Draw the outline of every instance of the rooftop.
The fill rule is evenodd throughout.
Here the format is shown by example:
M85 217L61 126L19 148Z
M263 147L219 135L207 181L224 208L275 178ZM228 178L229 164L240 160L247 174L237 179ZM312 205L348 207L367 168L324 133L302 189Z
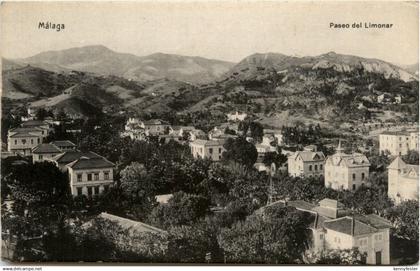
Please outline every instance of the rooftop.
M198 139L194 141L190 143L190 144L206 146L223 146L224 142L223 140L206 140Z
M324 160L325 158L323 152L317 152L305 150L306 151L298 151L293 154L288 158L293 159L297 159L299 156L305 162L313 161Z
M116 165L105 158L100 156L98 157L89 157L83 156L68 164L67 166L75 170L84 169L89 169L108 168L113 167Z
M124 229L128 230L132 233L142 233L146 232L155 233L166 233L166 231L160 229L144 223L117 216L103 212L98 217L114 222L115 222L119 225Z
M328 229L349 235L356 236L378 232L380 229L391 228L391 223L386 220L375 215L355 215L353 216L347 216L332 220L326 221L324 223L324 228Z
M27 121L22 123L21 125L22 127L26 127L43 126L48 126L48 123L44 122L46 121L40 120L29 120Z
M32 149L32 153L39 154L50 153L52 154L57 153L62 153L62 152L56 145L49 143L43 143L38 145Z
M92 158L97 157L102 157L97 154L93 152L89 152L71 151L67 151L63 153L55 156L54 156L51 160L55 161L60 164L67 164L72 162L78 159L83 156L86 157Z
M11 138L21 138L34 137L38 137L41 135L30 132L18 132L16 133L15 133L9 136Z
M61 141L52 141L51 144L53 144L58 147L75 147L76 145L72 142L68 140L63 140Z

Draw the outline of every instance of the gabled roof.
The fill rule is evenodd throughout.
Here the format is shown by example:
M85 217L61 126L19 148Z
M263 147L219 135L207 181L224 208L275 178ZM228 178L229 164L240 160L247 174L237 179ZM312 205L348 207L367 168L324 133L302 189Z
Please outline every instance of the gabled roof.
M51 154L58 153L62 153L62 152L56 145L48 143L44 143L38 145L32 149L32 153L39 154L49 153Z
M156 233L166 233L166 231L160 229L144 223L117 216L103 212L98 217L114 222L118 223L122 228L130 231L130 233L141 233L145 232Z
M315 161L321 161L325 159L323 152L304 151L297 151L288 158L295 159L297 159L299 156L304 162Z
M30 132L39 133L43 131L44 130L38 127L16 127L18 128L13 128L8 130L9 133L18 132L28 132L28 133Z
M78 159L66 165L70 168L75 169L73 170L86 169L91 169L108 168L113 167L116 165L105 158L100 156L91 158L84 156L83 156Z
M68 140L63 140L61 141L52 141L51 144L53 144L58 147L75 147L76 145L72 142Z
M401 169L405 167L406 167L406 163L402 160L400 156L397 156L391 163L388 167L388 169Z
M326 158L326 163L331 164L334 166L339 166L343 165L347 167L357 167L364 166L362 167L367 167L371 166L369 161L365 155L359 153L347 154L340 152Z

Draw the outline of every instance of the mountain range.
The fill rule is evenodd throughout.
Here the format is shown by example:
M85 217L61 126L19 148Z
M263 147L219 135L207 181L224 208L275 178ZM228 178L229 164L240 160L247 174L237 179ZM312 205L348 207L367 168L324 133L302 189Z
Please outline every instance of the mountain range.
M264 115L272 119L279 114L287 114L289 121L292 114L297 118L310 118L320 122L342 118L346 120L362 116L354 113L359 103L373 102L372 98L379 93L395 93L402 96L412 110L416 110L415 104L418 100L418 76L411 70L405 69L381 60L338 54L331 52L317 56L296 57L275 53L256 53L245 58L237 64L198 57L173 55L158 53L143 57L115 52L103 46L87 46L59 51L49 51L24 59L3 59L2 71L3 77L3 98L16 107L27 105L63 110L72 115L85 116L93 115L98 112L153 112L157 114L176 112L193 112L205 109L220 114L237 109ZM266 120L270 125L277 126L285 119L280 120Z

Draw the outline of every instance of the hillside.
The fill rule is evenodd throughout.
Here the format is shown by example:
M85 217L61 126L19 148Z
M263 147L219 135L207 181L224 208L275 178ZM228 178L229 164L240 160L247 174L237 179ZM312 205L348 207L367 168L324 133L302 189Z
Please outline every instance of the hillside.
M194 83L203 83L213 81L226 72L233 66L233 63L199 57L184 56L158 53L147 56L140 57L135 55L115 52L103 46L85 46L87 47L73 48L64 50L44 52L28 58L23 59L19 59L19 62L26 63L48 70L56 72L69 71L73 70L82 71L104 75L113 75L122 77L128 79L140 81L148 81L166 78L172 80Z

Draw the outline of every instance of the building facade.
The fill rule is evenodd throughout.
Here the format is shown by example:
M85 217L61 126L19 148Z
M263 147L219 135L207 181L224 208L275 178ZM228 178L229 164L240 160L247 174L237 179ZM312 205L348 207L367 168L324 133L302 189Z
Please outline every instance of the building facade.
M43 140L42 130L36 128L22 128L18 128L12 129L8 131L8 144L7 148L8 152L12 153L16 155L28 156L32 154L32 149L42 142Z
M394 160L388 167L388 197L393 200L395 204L399 204L406 200L418 200L419 180L419 165L412 165L405 163L398 155Z
M63 151L55 145L51 143L43 143L38 145L32 149L32 154L33 162L40 162L48 160L59 154L63 153Z
M201 140L199 139L189 143L191 151L191 152L194 158L209 159L216 162L221 160L222 158L222 154L225 150L223 146L224 144L224 140Z
M90 196L97 195L109 189L109 187L113 184L114 174L113 170L115 165L103 157L99 156L99 157L90 158L83 156L78 159L72 162L67 165L70 183L71 192L73 196L78 196L83 195Z
M228 120L231 121L241 121L245 120L245 119L247 116L247 114L243 112L239 112L237 111L233 113L228 113L227 116Z
M297 177L305 176L306 177L322 177L324 173L325 155L321 152L307 149L302 151L298 151L288 156L288 173L290 176Z
M325 186L337 190L356 190L360 186L365 185L369 175L369 168L370 164L369 161L365 155L357 153L349 154L345 154L341 147L341 143L340 143L334 155L327 157L325 164Z
M406 155L409 150L413 150L417 151L419 150L418 145L418 131L387 131L379 135L379 143L380 153L384 153L388 150L391 155Z

